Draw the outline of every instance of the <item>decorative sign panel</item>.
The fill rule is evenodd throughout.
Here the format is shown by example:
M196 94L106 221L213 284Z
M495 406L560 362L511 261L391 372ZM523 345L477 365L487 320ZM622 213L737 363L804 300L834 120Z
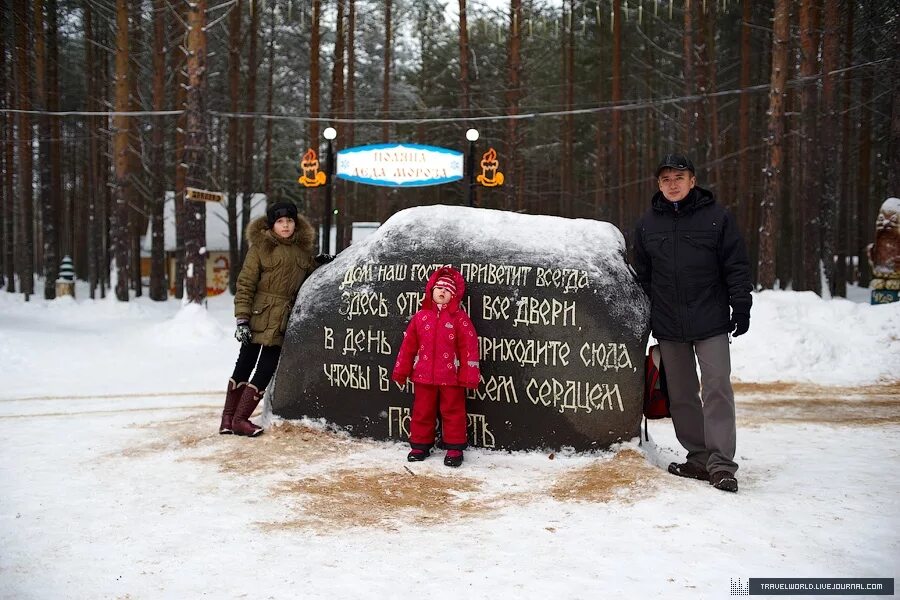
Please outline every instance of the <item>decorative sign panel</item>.
M402 144L380 144L355 147L342 150L337 153L336 176L342 179L366 184L393 187L418 187L443 184L463 179L464 156L462 152L433 146Z
M185 199L187 200L209 202L215 202L222 203L224 196L224 194L220 192L216 192L190 187L185 187Z

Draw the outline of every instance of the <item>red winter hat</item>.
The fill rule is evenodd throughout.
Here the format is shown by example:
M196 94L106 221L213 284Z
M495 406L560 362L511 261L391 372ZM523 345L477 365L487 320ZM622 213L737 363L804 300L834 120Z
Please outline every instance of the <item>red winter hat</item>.
M441 275L437 280L434 285L434 287L440 287L445 289L455 296L457 292L455 283L452 277L448 275Z

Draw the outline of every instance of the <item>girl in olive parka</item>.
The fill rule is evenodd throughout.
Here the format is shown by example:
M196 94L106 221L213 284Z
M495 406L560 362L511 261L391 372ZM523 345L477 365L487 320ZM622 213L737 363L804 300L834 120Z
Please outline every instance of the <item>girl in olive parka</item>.
M319 257L313 258L314 229L306 219L298 215L296 206L288 202L278 202L269 207L266 215L250 222L245 232L250 246L237 281L237 291L234 301L237 326L235 337L242 344L228 387L219 433L256 436L264 430L249 421L275 371L293 303L300 286L317 265ZM255 366L255 373L251 380L250 375Z

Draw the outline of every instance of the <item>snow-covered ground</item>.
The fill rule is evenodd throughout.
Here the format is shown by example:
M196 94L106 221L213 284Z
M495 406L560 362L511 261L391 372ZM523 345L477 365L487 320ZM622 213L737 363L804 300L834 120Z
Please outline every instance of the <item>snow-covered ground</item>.
M468 451L462 469L449 470L436 458L410 466L400 444L351 439L318 423L283 423L255 440L215 434L223 388L236 356L230 296L211 298L208 311L171 302L88 300L82 287L78 299L23 302L21 296L0 293L0 420L4 431L0 461L0 598L395 598L456 596L504 598L728 598L730 580L754 577L897 577L900 552L900 305L869 306L866 290L852 290L855 301L821 299L808 293L770 292L755 294L750 333L733 341L732 355L738 394L740 493L732 495L664 473L664 465L683 456L668 420L650 423L651 442L591 455Z

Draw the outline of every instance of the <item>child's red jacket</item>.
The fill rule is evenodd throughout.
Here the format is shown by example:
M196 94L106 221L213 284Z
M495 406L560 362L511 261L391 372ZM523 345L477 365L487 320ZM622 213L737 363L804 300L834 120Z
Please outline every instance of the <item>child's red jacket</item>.
M404 335L392 376L394 380L403 383L411 375L412 382L424 384L461 386L474 389L479 385L480 379L478 337L470 318L459 305L465 290L465 283L460 273L451 267L441 267L432 274L427 283L422 307L413 317ZM438 278L444 275L452 276L456 286L456 292L449 303L438 309L432 298L432 290Z

